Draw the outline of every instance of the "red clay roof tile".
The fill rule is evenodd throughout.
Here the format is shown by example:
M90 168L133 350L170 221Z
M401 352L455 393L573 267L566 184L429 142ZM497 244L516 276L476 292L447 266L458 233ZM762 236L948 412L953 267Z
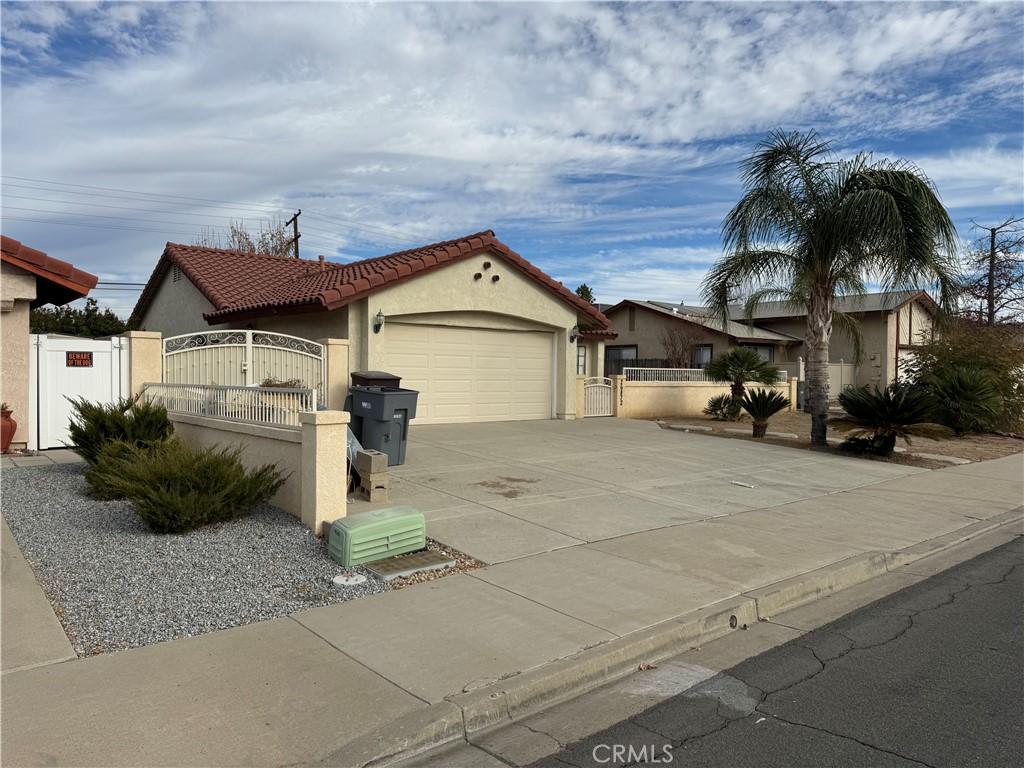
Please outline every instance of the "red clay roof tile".
M31 306L36 307L46 303L63 304L85 296L98 282L97 276L76 268L72 264L50 256L43 252L25 245L11 237L0 235L0 256L2 260L37 275L53 285L44 290L37 286L38 296Z
M140 319L154 296L163 277L172 266L178 266L210 301L214 309L204 315L209 323L218 323L276 313L335 309L374 291L459 259L484 252L497 253L525 275L575 308L594 328L610 330L610 322L594 306L584 301L499 241L491 230L459 238L347 264L333 264L196 246L168 244L133 313L133 319Z

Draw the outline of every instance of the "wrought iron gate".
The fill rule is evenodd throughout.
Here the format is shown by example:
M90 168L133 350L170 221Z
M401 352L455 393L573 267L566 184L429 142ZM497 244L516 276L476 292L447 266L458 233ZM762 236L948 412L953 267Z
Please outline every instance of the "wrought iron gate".
M592 377L584 379L584 417L613 416L612 380L605 377Z
M284 334L255 330L225 330L194 333L170 337L163 341L163 383L238 386L258 386L269 378L280 382L296 380L305 388L316 389L319 402L324 403L325 383L324 346L311 340Z

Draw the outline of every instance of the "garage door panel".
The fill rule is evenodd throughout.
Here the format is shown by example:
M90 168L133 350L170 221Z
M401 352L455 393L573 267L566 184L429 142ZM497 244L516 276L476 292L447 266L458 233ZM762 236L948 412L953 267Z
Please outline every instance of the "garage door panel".
M551 418L552 372L552 333L524 332L442 326L412 325L391 322L386 325L383 333L385 369L403 377L403 386L421 391L415 423L450 423Z

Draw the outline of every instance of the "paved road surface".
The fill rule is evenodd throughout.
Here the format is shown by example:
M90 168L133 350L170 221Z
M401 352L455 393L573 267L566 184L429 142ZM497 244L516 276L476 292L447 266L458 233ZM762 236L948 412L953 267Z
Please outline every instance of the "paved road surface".
M828 625L742 663L657 706L563 750L535 764L546 767L583 766L666 765L669 746L672 766L781 766L1020 766L1024 747L1024 540L1019 539L848 615Z

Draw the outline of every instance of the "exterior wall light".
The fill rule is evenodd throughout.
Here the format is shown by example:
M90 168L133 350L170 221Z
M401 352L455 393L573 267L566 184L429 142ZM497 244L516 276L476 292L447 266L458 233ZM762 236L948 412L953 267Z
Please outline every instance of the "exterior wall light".
M385 324L385 316L382 310L379 310L375 317L373 325L373 331L375 334L379 333Z
M579 329L578 325L574 325L569 332L569 339L570 343L575 343L579 336Z

